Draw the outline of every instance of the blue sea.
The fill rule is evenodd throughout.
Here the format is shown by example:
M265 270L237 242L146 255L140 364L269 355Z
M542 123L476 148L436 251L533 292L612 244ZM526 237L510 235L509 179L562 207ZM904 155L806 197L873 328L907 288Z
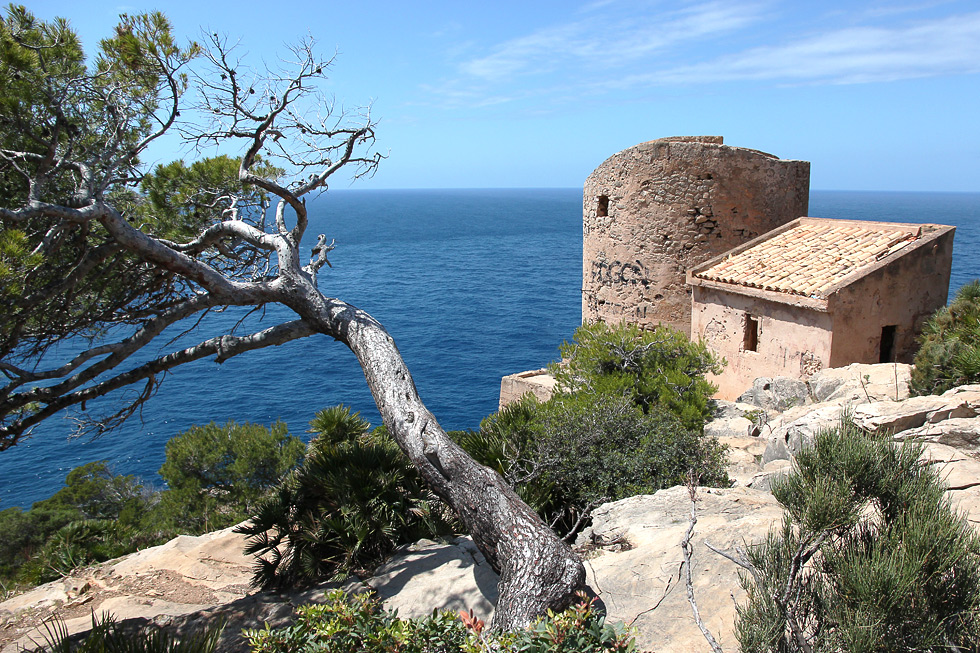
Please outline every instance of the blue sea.
M422 399L446 429L477 428L481 419L496 409L501 375L544 366L558 357L558 346L581 322L581 189L491 189L487 190L442 190L330 191L312 204L310 232L336 238L337 247L320 276L320 289L364 309L379 319L394 337L414 377ZM52 418L27 441L0 454L0 508L23 507L54 494L72 468L94 460L108 460L116 473L138 475L152 485L162 483L156 473L164 459L164 444L179 431L211 421L286 422L291 433L305 437L309 421L318 409L344 402L374 424L381 422L355 357L344 346L325 337L314 337L232 359L221 365L205 360L177 370L165 378L157 395L123 427L98 440L67 439L73 423ZM809 215L832 218L940 223L956 226L951 292L980 273L980 193L847 192L812 191ZM261 323L270 324L293 318L287 309L268 308ZM205 325L224 326L239 320L241 313L211 315Z

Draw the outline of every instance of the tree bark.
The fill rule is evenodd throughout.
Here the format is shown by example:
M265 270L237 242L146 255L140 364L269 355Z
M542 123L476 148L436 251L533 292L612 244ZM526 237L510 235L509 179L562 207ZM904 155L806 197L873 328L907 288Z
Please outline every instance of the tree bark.
M326 298L316 290L308 287L294 294L287 303L319 331L345 343L357 356L385 426L434 491L456 511L480 550L500 577L498 603L491 625L494 629L507 630L525 627L549 609L558 610L566 608L585 585L585 570L579 558L516 494L500 475L475 461L447 435L421 401L413 380L392 338L378 321L365 312L336 299Z

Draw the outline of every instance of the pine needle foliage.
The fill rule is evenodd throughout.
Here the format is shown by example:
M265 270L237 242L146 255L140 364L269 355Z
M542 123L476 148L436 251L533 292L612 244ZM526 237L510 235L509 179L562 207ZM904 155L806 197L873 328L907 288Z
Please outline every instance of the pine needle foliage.
M250 537L245 552L257 556L253 583L265 589L308 583L325 578L342 577L351 572L369 568L381 562L396 546L419 539L452 532L451 513L426 487L420 476L382 426L372 431L368 423L343 405L321 410L311 422L311 430L317 434L308 446L305 460L260 502L250 522L237 529Z
M936 312L925 324L921 338L921 347L914 360L914 366L911 373L910 390L915 395L939 394L956 386L980 382L980 280L974 280L960 288L953 302Z
M560 348L563 362L550 366L556 381L556 388L563 393L613 393L628 394L645 413L656 407L674 413L688 429L701 429L710 415L709 400L717 388L704 377L708 373L720 373L723 363L714 356L703 342L691 342L686 335L667 326L659 325L651 330L644 330L631 323L621 323L613 326L599 322L579 327L574 334L572 343L564 342Z
M920 463L921 445L907 443L897 447L885 437L867 434L846 417L837 428L819 434L813 447L799 453L796 470L773 485L773 493L788 511L780 529L746 553L749 572L742 580L749 599L739 610L736 632L743 652L839 652L979 650L980 634L980 541L964 519L951 508L936 468Z

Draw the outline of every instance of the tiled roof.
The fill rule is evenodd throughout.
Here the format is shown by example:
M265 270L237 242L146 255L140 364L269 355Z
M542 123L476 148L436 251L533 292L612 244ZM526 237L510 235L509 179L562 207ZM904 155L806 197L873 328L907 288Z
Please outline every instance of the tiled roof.
M871 265L916 240L920 234L920 225L899 226L870 223L866 226L850 222L810 219L802 219L798 225L740 252L731 255L708 268L693 274L697 278L808 297L825 297L828 290L861 269Z

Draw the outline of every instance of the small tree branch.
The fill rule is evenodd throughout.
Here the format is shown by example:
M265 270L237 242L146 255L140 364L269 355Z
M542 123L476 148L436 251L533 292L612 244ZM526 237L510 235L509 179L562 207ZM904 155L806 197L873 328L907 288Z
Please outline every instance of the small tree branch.
M687 487L691 504L689 524L684 536L680 544L683 555L683 562L685 569L685 581L688 599L691 606L695 621L702 634L714 653L723 653L723 649L702 620L696 600L694 590L691 558L693 548L690 543L697 521L697 478L692 469L689 473Z

